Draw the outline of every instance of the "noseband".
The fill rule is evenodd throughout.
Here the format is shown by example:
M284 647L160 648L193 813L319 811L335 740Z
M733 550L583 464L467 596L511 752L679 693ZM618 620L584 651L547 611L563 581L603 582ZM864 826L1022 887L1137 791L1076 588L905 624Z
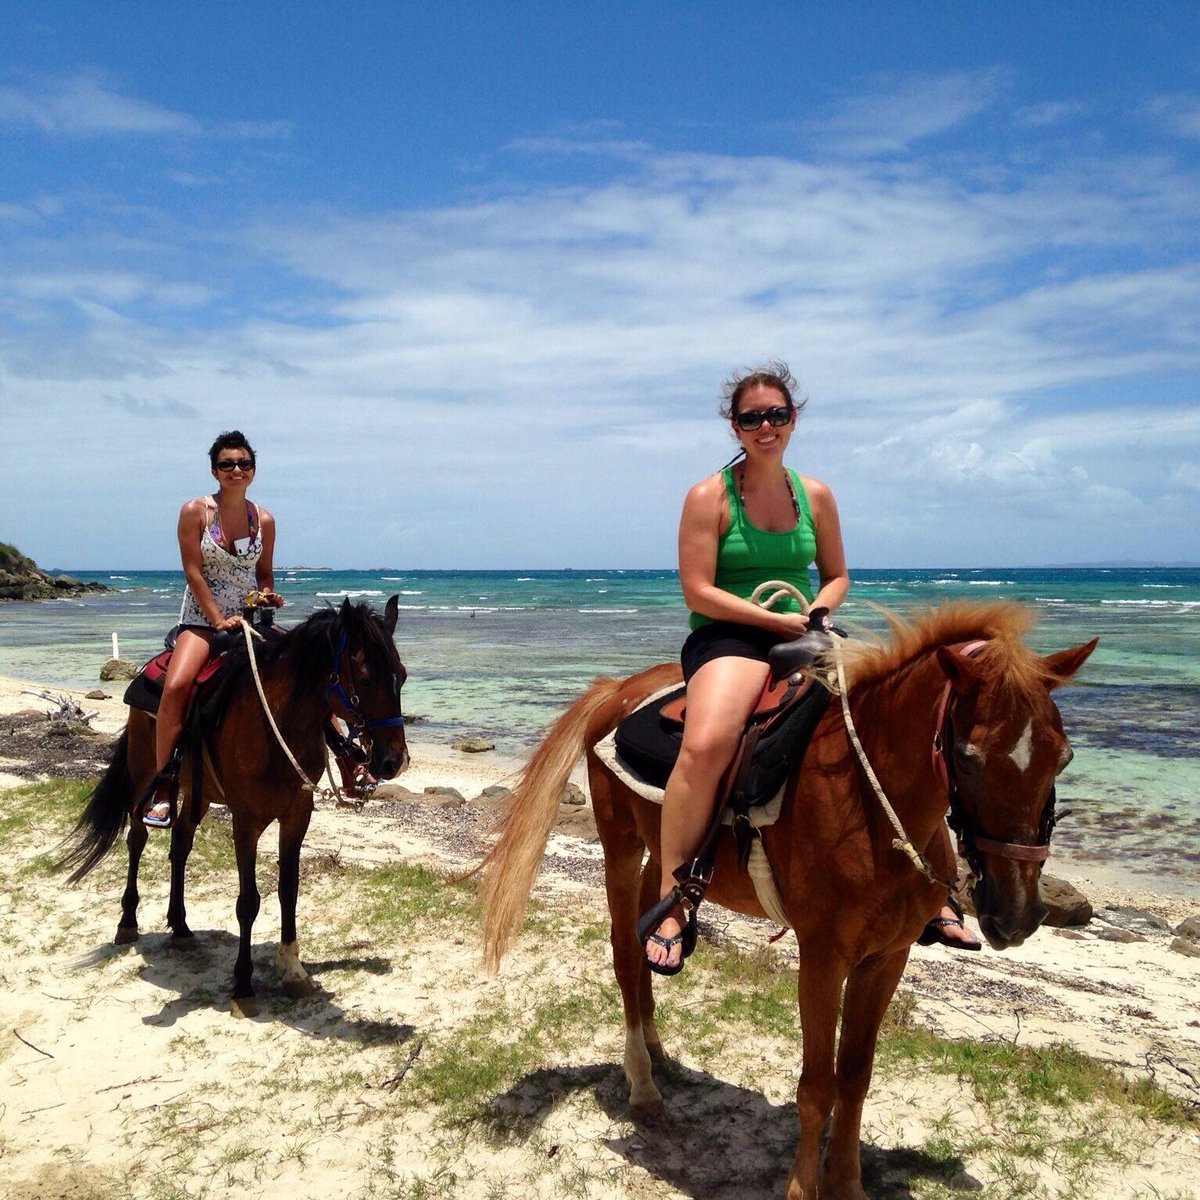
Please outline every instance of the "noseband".
M1021 861L1045 862L1050 854L1050 838L1057 819L1055 807L1055 790L1052 786L1039 821L1038 842L1034 844L1003 842L983 836L974 821L964 809L959 796L953 760L954 742L953 714L955 703L953 684L948 680L942 692L938 707L932 746L932 759L934 770L946 790L949 809L947 823L957 836L961 851L973 874L982 879L984 872L983 854ZM964 657L973 657L987 642L980 640L953 647L954 651Z
M329 680L323 690L323 697L332 714L345 721L357 733L385 728L404 727L405 719L401 712L389 717L366 718L361 711L361 703L351 671L352 662L346 658L348 646L348 633L341 629L333 657L333 663ZM349 693L341 682L344 669L350 686ZM340 713L335 707L335 702L342 707Z

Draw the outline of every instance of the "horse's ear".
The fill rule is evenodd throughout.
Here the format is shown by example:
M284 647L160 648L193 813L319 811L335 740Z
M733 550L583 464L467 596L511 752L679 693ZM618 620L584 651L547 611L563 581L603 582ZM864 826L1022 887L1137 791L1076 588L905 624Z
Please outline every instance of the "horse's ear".
M965 694L969 693L978 687L982 680L982 672L980 666L973 659L965 657L943 646L939 646L936 652L938 662L942 670L956 691Z
M1074 676L1097 646L1099 640L1097 636L1088 642L1072 648L1066 649L1044 657L1042 663L1047 675L1047 685L1050 690Z
M344 598L343 603L339 610L339 616L343 619L347 619L350 615L352 613L353 607L348 596Z
M386 603L383 621L385 627L389 634L394 634L398 616L398 594L390 597Z

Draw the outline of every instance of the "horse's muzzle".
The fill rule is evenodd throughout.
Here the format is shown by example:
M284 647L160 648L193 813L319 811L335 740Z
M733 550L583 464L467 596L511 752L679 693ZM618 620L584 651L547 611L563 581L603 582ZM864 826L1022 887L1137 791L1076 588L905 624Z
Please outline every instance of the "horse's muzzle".
M372 748L370 770L377 779L393 779L409 765L410 758L406 744L399 747L386 747L377 742Z
M1048 910L1040 898L1037 874L1031 881L1021 880L1017 886L998 889L992 880L985 879L977 881L972 893L981 932L994 950L1002 950L1020 945L1037 930L1048 914Z

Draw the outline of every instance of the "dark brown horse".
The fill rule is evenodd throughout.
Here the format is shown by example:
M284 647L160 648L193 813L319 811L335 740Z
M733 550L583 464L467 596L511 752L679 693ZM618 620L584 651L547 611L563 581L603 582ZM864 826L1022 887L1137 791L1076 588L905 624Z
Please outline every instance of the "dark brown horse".
M281 933L278 961L288 996L308 996L315 988L300 961L295 925L301 848L314 806L314 796L279 743L266 714L269 708L283 741L309 781L319 781L325 764L324 726L332 715L346 721L370 749L369 768L377 778L393 778L409 762L399 695L407 674L393 643L399 601L393 595L382 618L366 605L324 609L254 651L266 703L264 707L245 649L232 664L226 705L217 728L204 739L210 767L186 752L179 777L187 785L198 765L205 774L198 808L183 794L178 818L170 833L171 886L167 920L177 946L193 936L185 918L184 871L197 827L215 791L230 811L240 886L236 907L240 936L230 1009L236 1016L253 1015L256 1010L252 982L251 931L261 903L255 881L258 839L272 821L279 821L279 882ZM76 868L69 880L78 881L107 855L126 826L130 809L155 773L154 717L134 708L114 751L112 762L88 800L60 865ZM116 943L137 941L138 867L149 832L140 820L131 822L127 839L129 865Z
M892 617L890 645L848 644L842 650L852 717L871 765L911 840L943 876L953 876L954 862L946 829L948 794L976 871L974 897L982 931L996 950L1022 943L1046 916L1037 884L1053 824L1052 788L1071 754L1050 690L1077 672L1096 642L1039 658L1021 640L1034 618L1020 605L959 603L922 614L910 623ZM831 704L811 740L802 769L790 782L778 822L762 831L764 848L799 950L798 1004L803 1036L803 1068L796 1096L801 1135L787 1187L787 1200L867 1200L860 1181L859 1130L881 1020L904 969L911 945L946 898L946 889L923 875L892 844L896 835L853 752L839 704ZM517 932L567 775L585 750L597 828L603 845L614 964L627 1026L624 1064L634 1116L654 1117L664 1108L650 1066L665 1055L655 1023L652 978L635 935L635 920L659 898L659 807L637 796L602 764L592 748L642 699L680 677L676 666L662 664L623 681L599 679L562 715L530 760L511 798L499 839L485 861L484 955L495 968ZM723 834L708 898L745 914L765 916L748 876L737 870L731 836ZM822 1128L833 1117L823 1164L818 1156Z

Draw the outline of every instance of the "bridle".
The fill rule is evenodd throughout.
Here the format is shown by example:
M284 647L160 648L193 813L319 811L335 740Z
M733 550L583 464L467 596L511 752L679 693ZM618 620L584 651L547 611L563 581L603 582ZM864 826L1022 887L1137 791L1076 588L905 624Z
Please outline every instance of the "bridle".
M983 878L984 870L983 854L989 854L1018 861L1045 862L1050 854L1050 838L1057 821L1055 790L1052 786L1039 820L1038 840L1036 844L1004 842L982 835L977 824L965 810L960 799L954 767L954 732L953 717L956 698L952 682L947 680L939 700L931 749L933 769L946 791L949 810L947 823L957 836L961 853L976 878ZM965 657L973 657L987 642L979 640L948 648L953 652Z
M349 635L343 628L340 632L334 652L330 677L323 690L322 695L331 715L345 721L354 736L369 746L370 742L369 731L387 728L403 727L406 723L403 714L399 712L389 717L368 718L362 713L361 703L353 673L352 659L348 658ZM350 691L346 690L342 683L343 673L348 679Z

